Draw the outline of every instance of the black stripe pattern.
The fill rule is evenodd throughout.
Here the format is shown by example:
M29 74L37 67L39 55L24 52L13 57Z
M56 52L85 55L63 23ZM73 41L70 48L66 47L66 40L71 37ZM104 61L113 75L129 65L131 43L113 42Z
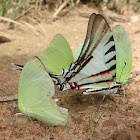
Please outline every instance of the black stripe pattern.
M87 35L82 49L77 61L76 60L75 65L73 69L71 70L75 70L74 71L70 77L66 78L66 81L63 83L66 83L76 76L76 74L77 74L86 66L93 56L91 56L94 51L98 46L100 42L103 38L106 33L110 30L110 28L108 24L104 18L100 15L92 14L89 20L89 25L87 31ZM111 35L111 37L105 45L110 42L110 39L111 41L113 37ZM93 39L97 36L98 36L98 39L96 40ZM102 30L100 31L98 31L98 28L102 28ZM88 44L87 46L87 42L89 42ZM94 42L94 46L92 45ZM65 77L67 75L66 73ZM80 68L77 68L78 67Z
M114 41L112 33L110 28L108 24L104 18L100 15L92 14L89 20L86 38L80 54L76 62L72 63L69 68L65 71L64 69L61 76L55 75L49 75L52 77L57 81L57 85L59 85L61 91L62 90L63 90L65 84L70 82L69 81L73 78L74 79L76 75L80 74L80 71L93 59L95 59L93 53L99 45L101 41L106 43L102 47L102 49L107 48L104 50L106 50L103 55L105 60L104 65L108 68L96 74L93 75L98 75L102 73L109 72L111 73L112 77L112 79L116 77L116 58ZM105 80L98 80L95 82L85 83L79 86L81 86L87 85L107 82L111 82L110 78ZM63 76L65 79L64 81L59 77ZM74 89L74 87L70 85L71 89ZM89 77L88 73L86 77L84 79ZM76 87L78 83L74 82ZM101 88L100 90L106 90L102 88ZM107 37L108 34L111 37ZM96 64L94 68L96 69ZM116 86L116 88L120 88L118 87ZM81 78L80 82L82 80ZM105 88L108 89L110 88ZM95 39L96 37L96 41ZM98 57L100 57L99 55ZM102 41L103 40L105 41ZM92 72L92 69L91 70Z

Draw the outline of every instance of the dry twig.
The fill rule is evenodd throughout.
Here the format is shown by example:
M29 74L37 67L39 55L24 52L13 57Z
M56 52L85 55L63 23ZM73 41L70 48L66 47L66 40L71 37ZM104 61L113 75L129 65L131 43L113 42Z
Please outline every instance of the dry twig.
M16 100L18 99L18 95L16 94L10 94L8 95L1 95L0 98L0 102L4 102Z
M32 32L36 35L40 35L32 25L24 21L22 21L18 22L8 18L2 17L0 17L0 20L2 20L16 24L22 27L26 27L30 28ZM42 35L46 37L46 34L43 28L43 27L40 26L42 25L39 25L41 28L42 29L43 33L41 33Z
M66 5L70 0L67 0L65 1L61 4L57 10L53 15L53 18L56 18L58 15Z

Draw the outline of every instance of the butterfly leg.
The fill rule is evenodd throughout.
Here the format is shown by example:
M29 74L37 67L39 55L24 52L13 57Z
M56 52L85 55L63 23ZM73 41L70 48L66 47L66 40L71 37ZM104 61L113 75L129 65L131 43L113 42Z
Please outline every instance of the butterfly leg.
M16 124L17 122L17 116L23 116L25 114L21 113L17 113L15 114L16 118ZM30 116L28 115L29 118L33 124L34 126L34 124Z
M125 95L119 94L114 93L112 94L110 95L112 96L123 97Z
M16 113L13 118L12 121L12 123L15 119L16 117L16 123L13 125L12 130L13 130L15 127L17 123L17 116L20 115L24 115L21 113ZM12 131L11 132L9 134L9 139L11 135L11 133Z
M14 128L15 126L17 123L17 116L21 115L25 115L21 113L16 113L14 116L12 121L14 121L16 118L16 124L15 123Z
M127 83L125 83L123 87L124 97L127 101L127 99L125 93L125 89L127 85Z
M123 93L124 91L123 97L124 97L126 101L128 101L126 96L125 93L125 87L123 87Z
M107 94L104 94L102 101L103 99L103 102Z
M17 120L18 118L17 117L25 114L22 113L17 113L15 114L16 122L17 124Z
M123 87L123 94L116 94L116 92L110 95L114 95L120 97L124 97L126 101L127 99L125 93L125 88L127 85L126 83Z

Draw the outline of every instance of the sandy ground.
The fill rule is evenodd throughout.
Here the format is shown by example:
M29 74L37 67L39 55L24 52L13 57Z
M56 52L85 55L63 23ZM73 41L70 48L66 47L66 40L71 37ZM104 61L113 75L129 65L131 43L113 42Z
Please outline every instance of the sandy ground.
M69 118L68 122L66 126L49 126L39 121L33 119L32 122L29 117L25 116L19 116L16 123L14 118L14 114L20 112L18 108L15 105L16 101L4 102L0 102L0 139L3 140L17 140L15 139L22 140L22 139L29 140L62 140L92 140L90 139L99 140L136 140L140 139L140 74L140 51L140 15L131 12L126 14L122 17L130 20L128 22L124 23L113 22L112 26L119 24L125 27L128 32L132 44L132 48L133 58L131 76L135 81L128 85L126 89L126 93L128 101L123 98L113 97L106 97L101 105L99 110L97 110L103 97L102 95L87 95L89 96L82 95L82 91L72 91L72 90L61 92L56 87L56 93L55 97L61 99L59 103L62 107L68 108L69 112ZM0 23L0 34L7 37L12 40L11 42L0 44L0 95L11 94L17 94L18 88L18 82L20 73L11 70L11 63L25 64L30 58L34 56L38 56L43 49L47 46L52 39L54 35L58 33L63 34L70 44L72 50L78 46L83 41L85 37L88 20L89 19L79 16L79 12L88 13L90 14L97 11L93 9L86 6L82 6L81 8L76 8L71 11L65 16L54 22L50 22L49 19L43 20L39 22L43 26L45 33L42 31L41 27L27 16L21 19L29 23L37 30L35 31L28 27L21 27L16 24L14 29L7 29L7 23ZM91 125L92 131L94 127L96 122L101 114L107 107L110 102L110 104L107 110L104 115L99 122L96 128L94 137L92 139L89 130L89 117L91 120Z

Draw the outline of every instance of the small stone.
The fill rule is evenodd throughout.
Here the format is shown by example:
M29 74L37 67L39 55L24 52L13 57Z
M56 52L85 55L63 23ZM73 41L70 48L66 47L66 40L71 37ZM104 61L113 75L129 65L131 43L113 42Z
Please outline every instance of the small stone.
M51 140L55 140L54 136L52 136L48 139Z
M131 18L131 22L135 22L139 21L139 17L137 16L132 16Z

